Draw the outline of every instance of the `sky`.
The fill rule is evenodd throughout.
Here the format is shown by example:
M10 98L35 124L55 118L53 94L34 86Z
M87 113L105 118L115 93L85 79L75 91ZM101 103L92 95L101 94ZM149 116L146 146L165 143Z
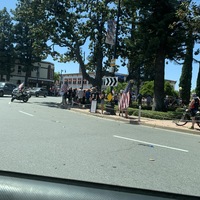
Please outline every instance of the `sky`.
M171 80L176 81L175 89L178 90L179 88L179 81L181 74L182 66L169 61L168 64L165 65L165 79L167 80ZM52 63L54 63L55 68L55 72L60 72L60 74L62 69L62 73L78 73L79 71L79 65L80 64L71 62L65 63L59 63L58 61L54 61L52 57L50 56L45 60ZM7 9L7 11L10 11L10 9L15 9L17 1L18 0L0 0L0 10L2 10L5 6ZM196 63L193 62L192 81L191 90L195 89L198 72L200 68L200 64ZM120 67L118 73L128 74L128 72L127 67ZM194 58L200 61L200 55L199 55ZM196 48L200 48L200 44L199 44L194 47ZM197 3L200 4L200 0L196 0Z

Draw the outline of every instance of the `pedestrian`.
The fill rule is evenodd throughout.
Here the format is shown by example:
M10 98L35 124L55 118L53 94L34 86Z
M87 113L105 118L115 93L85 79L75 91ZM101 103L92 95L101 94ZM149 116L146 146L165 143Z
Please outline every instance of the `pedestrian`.
M152 102L152 97L149 95L147 95L146 100L147 106L150 107Z
M81 86L78 91L77 89L77 94L79 107L82 103L83 97L84 96L84 92Z
M68 95L67 96L69 105L70 104L72 104L72 95L73 91L71 86L68 91Z
M88 89L85 94L86 98L86 104L89 104L90 102L90 96L91 94L90 89Z
M95 100L97 100L97 92L95 87L93 87L91 91L90 101Z
M101 110L101 114L103 114L105 101L105 94L103 90L100 94L100 98L99 96L100 100Z
M167 94L164 100L165 110L167 111L170 103L168 95Z
M66 101L68 89L68 81L65 79L63 84L61 88L61 92L60 93L62 97L62 101L61 105L65 106L67 103Z
M200 101L199 96L198 98L196 94L192 94L192 99L189 105L189 108L188 108L190 111L192 122L192 127L191 125L190 129L194 129L195 119L195 117L199 107Z

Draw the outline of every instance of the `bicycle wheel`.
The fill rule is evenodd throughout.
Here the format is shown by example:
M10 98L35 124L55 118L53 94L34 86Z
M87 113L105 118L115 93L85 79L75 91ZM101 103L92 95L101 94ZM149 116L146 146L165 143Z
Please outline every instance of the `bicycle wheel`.
M182 126L186 124L187 124L187 123L190 119L190 115L186 113L187 114L181 115L183 116L179 119L174 120L175 124L178 126Z

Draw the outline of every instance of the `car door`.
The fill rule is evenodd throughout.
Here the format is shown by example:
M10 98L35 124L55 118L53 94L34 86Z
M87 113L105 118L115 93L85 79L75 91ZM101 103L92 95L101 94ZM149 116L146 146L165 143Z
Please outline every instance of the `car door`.
M4 93L5 95L9 95L10 93L10 84L6 83L4 87Z
M7 83L5 86L5 91L4 89L5 92L4 93L8 95L11 95L14 88L15 90L16 86L13 84Z

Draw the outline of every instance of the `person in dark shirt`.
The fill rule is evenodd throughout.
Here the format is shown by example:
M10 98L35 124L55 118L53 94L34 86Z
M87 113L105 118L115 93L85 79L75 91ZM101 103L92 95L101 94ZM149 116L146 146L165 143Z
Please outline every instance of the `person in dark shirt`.
M192 125L190 129L194 129L195 119L196 114L198 110L200 101L199 96L198 98L196 94L192 94L192 99L189 105L189 108L188 108L190 111L192 121Z

